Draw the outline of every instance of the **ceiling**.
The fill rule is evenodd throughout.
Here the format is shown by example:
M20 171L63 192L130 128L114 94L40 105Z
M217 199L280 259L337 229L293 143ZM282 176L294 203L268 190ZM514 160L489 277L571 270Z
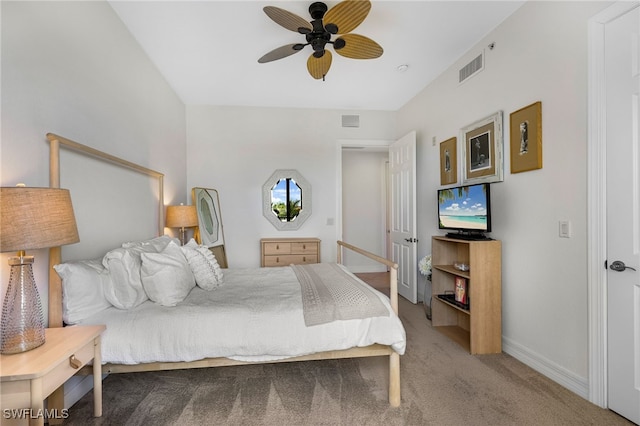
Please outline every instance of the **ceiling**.
M263 64L256 62L262 55L280 46L304 41L304 36L281 27L269 18L262 10L263 6L271 5L290 11L310 22L308 8L312 1L215 1L130 1L116 0L109 3L184 103L188 105L227 105L338 109L397 110L412 98L524 3L516 0L488 1L401 1L397 0L373 1L371 11L363 23L352 32L374 39L384 48L381 58L366 60L355 60L335 54L325 81L313 79L307 72L306 61L312 51L309 46L289 57ZM397 69L400 65L409 66L403 73ZM327 1L329 9L339 2Z

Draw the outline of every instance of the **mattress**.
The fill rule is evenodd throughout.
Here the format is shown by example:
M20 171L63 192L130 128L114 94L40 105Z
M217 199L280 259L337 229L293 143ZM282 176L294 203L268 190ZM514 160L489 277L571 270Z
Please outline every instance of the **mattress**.
M339 320L307 327L304 321L300 283L291 267L226 269L222 286L210 291L195 287L183 301L172 308L147 301L129 311L111 307L83 320L80 325L105 324L107 328L102 337L102 363L133 364L159 362L195 361L206 358L222 357L251 362L269 361L333 350L340 350L377 344L387 345L401 355L406 350L406 334L401 322L390 306L389 298L375 289L371 289L388 311L388 315L359 319Z

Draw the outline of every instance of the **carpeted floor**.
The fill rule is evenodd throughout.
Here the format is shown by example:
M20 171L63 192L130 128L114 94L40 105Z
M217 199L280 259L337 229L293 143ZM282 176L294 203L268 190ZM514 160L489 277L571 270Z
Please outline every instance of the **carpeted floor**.
M471 356L458 345L432 328L424 313L423 305L414 305L400 299L400 314L407 332L408 346L406 354L401 357L402 403L400 408L390 408L387 399L387 358L378 358L256 365L190 370L109 375L103 382L103 418L92 418L93 393L87 394L69 410L68 425L414 425L629 425L633 424L610 411L601 409L543 376L506 354ZM363 279L384 290L384 283L375 276L364 275Z

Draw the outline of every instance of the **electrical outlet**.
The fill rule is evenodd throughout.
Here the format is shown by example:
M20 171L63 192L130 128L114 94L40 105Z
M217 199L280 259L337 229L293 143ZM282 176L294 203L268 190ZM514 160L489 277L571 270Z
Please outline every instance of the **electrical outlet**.
M570 238L571 236L571 222L569 221L559 221L559 237L564 238Z

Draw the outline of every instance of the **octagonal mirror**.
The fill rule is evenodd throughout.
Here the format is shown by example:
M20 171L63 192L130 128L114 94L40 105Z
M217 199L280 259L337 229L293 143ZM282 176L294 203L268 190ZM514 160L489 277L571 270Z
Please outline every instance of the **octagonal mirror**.
M311 188L307 181L295 170L286 170L280 169L275 171L263 185L263 216L273 224L278 230L297 230L311 214Z

